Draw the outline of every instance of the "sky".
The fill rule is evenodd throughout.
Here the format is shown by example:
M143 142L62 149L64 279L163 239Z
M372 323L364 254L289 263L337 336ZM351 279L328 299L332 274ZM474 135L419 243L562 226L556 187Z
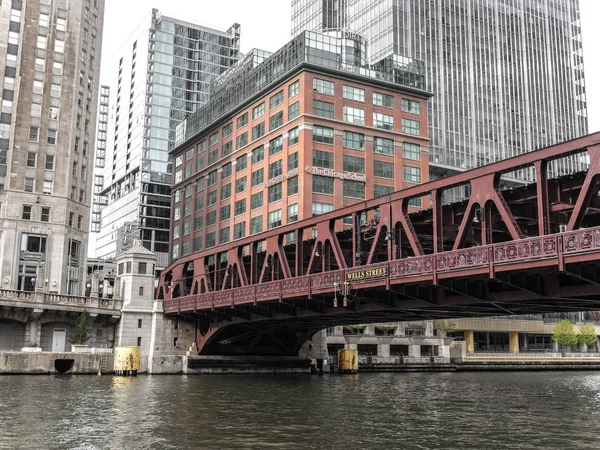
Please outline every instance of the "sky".
M150 12L152 8L156 8L164 15L224 31L236 22L241 24L241 50L245 53L253 48L274 51L283 46L291 38L291 0L106 0L105 22L102 55L102 69L101 78L107 83L106 72L121 45ZM600 27L596 24L600 18L600 0L580 0L581 10L589 126L590 132L600 131L600 50Z

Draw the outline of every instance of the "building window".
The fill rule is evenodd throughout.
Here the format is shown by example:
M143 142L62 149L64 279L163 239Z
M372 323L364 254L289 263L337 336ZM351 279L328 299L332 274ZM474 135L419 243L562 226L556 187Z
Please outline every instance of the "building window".
M234 226L234 240L241 239L245 237L246 225L246 221L241 221L243 222L237 223Z
M280 209L276 209L278 210L273 211L268 214L268 229L270 229L281 226L282 224L282 210Z
M43 183L43 188L42 193L46 195L51 195L52 193L53 181L49 180L44 180Z
M194 218L194 231L198 231L202 229L203 227L203 216L199 216Z
M233 150L233 142L231 141L228 142L223 144L221 153L221 157L225 157L231 154Z
M317 100L313 100L313 113L315 116L332 119L334 118L334 103Z
M224 138L232 134L233 130L233 123L229 123L222 128L222 134L223 138Z
M269 130L271 131L282 126L283 124L283 111L280 111L270 117L269 122Z
M387 155L394 155L394 140L390 139L378 137L374 137L374 153L382 154Z
M252 163L253 165L259 162L264 160L264 146L261 145L252 151Z
M51 97L58 98L60 98L61 94L61 86L57 84L51 84L51 88L50 93Z
M408 134L419 136L420 134L420 122L416 120L404 119L402 119L402 132Z
M219 156L219 150L220 149L216 148L210 151L209 150L208 161L208 165L210 165L214 163L218 160Z
M264 102L259 105L253 108L252 112L252 116L253 120L255 120L265 114L265 104Z
M206 248L214 247L216 244L216 232L213 231L206 234Z
M235 188L236 195L245 191L247 186L247 176L245 176L241 178L236 180L236 190Z
M38 142L39 132L39 127L30 126L29 131L29 142Z
M138 274L146 274L147 272L147 263L143 262L139 262L138 265Z
M32 103L31 106L31 116L33 117L37 117L37 118L41 117L41 104L36 103Z
M264 182L264 168L261 168L257 170L251 173L251 186L254 187Z
M197 212L203 209L204 207L204 197L197 197L195 200L195 211Z
M34 188L34 184L35 180L34 178L25 178L24 187L24 191L27 192L33 192Z
M298 152L295 152L288 155L288 171L291 170L298 168Z
M318 126L314 125L313 128L313 142L318 142L328 144L334 144L334 129L332 128Z
M373 114L373 126L377 128L388 130L394 130L394 116L381 113L375 112Z
M220 215L220 221L228 220L230 218L231 214L231 209L230 205L226 205L222 207L221 206Z
M299 128L297 127L292 129L291 129L288 134L288 147L289 147L299 142Z
M238 172L247 168L247 159L248 159L247 155L242 155L236 159L236 172Z
M180 236L180 227L181 226L177 225L173 227L173 239L178 239Z
M268 187L268 203L274 203L272 202L278 201L282 199L282 183L281 183Z
M144 294L144 288L140 286L139 289L139 296L143 296ZM141 328L141 323L140 324L139 328ZM141 321L141 320L140 318L140 323Z
M207 194L207 205L210 206L216 204L217 200L217 192L215 189Z
M313 166L318 167L333 169L334 167L334 154L331 152L326 152L318 150L313 150Z
M293 120L299 116L299 102L297 101L289 106L288 109L288 121L289 121Z
M55 130L48 130L47 139L47 143L50 145L56 145L57 137L57 131Z
M226 227L219 230L219 243L221 244L225 244L229 242L230 240L230 227Z
M236 124L236 128L239 129L243 127L248 124L248 113L244 113L243 115L237 118Z
M269 164L269 179L272 179L282 174L283 173L282 166L282 161L281 159Z
M405 182L416 183L420 183L421 181L421 173L420 168L416 167L408 166L403 166L403 179Z
M300 90L300 85L299 80L297 80L290 85L288 89L288 97L290 98L298 94Z
M312 180L312 184L313 192L315 193L330 194L334 194L334 180L333 178L318 176L313 175Z
M356 157L348 155L343 155L343 171L364 174L365 168L365 162L364 158Z
M406 99L402 99L402 111L414 114L420 114L420 103L417 101L410 100Z
M265 133L265 125L264 121L252 127L252 139L253 141L258 139L264 135Z
M33 152L28 152L27 155L27 161L26 163L27 167L35 168L36 166L36 164L37 154Z
M262 232L263 224L262 214L261 216L256 217L251 219L250 224L250 234L254 234Z
M23 205L22 212L22 219L25 220L31 220L32 208L32 206L28 205Z
M203 142L198 143L196 148L196 152L198 156L206 150L206 141L201 141Z
M193 250L194 252L198 252L202 250L202 237L200 236L193 238Z
M219 134L218 132L214 132L209 138L209 146L212 146L218 143L219 138Z
M379 197L385 195L390 194L395 191L393 186L380 185L376 184L374 186L374 197Z
M215 185L218 179L218 172L216 169L208 174L208 177L207 186L210 186Z
M253 210L259 208L263 206L263 193L262 191L251 195L251 210Z
M280 136L270 141L269 148L269 155L272 156L281 152L283 148L283 138L284 137Z
M393 108L394 106L394 98L393 96L381 93L373 92L373 104L377 106L385 107L386 108Z
M242 199L235 202L235 214L236 216L242 214L246 212L246 199Z
M316 92L328 95L334 95L334 91L335 85L333 82L316 78L314 78L313 81L313 90Z
M298 193L298 177L295 177L287 180L287 195L289 196L294 195Z
M292 223L298 221L298 205L299 204L295 203L293 204L288 206L288 223Z
M421 207L422 205L422 201L421 197L417 197L415 198L409 199L408 205L410 206L417 207Z
M384 162L385 161L374 160L374 175L377 177L392 179L394 179L394 163Z
M334 205L329 203L313 202L312 205L312 213L313 217L316 216L320 215L333 211L333 207Z
M364 103L365 97L365 93L364 89L354 87L345 85L343 87L343 98Z
M248 143L248 132L245 132L240 135L237 136L236 143L236 149L239 149L247 145Z
M358 150L364 150L365 137L364 134L346 131L344 131L343 138L343 146L347 148Z
M211 211L207 213L206 218L206 222L208 227L212 226L216 224L216 219L217 219L216 215L216 211Z
M363 109L345 106L343 108L343 121L347 123L358 125L364 125L364 111Z
M420 145L411 143L404 142L402 145L403 155L404 158L407 159L419 161L420 159Z
M45 158L45 169L48 170L54 170L54 155L46 155Z
M269 103L270 107L270 109L272 109L278 106L283 103L284 99L284 94L283 90L282 90L270 97Z
M365 198L365 184L357 181L343 180L343 193L344 197L347 197L363 199Z
M222 201L227 199L231 197L231 183L229 183L221 187L221 199Z

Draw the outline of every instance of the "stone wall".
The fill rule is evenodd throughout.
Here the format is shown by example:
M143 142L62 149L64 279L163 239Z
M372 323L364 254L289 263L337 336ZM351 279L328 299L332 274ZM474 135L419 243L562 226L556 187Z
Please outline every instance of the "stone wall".
M97 374L100 368L104 374L113 372L113 357L112 353L60 353L40 352L36 353L24 352L0 352L0 374L55 374L59 373L56 369L55 365L57 360L64 363L68 360L73 360L73 365L70 373L79 374Z

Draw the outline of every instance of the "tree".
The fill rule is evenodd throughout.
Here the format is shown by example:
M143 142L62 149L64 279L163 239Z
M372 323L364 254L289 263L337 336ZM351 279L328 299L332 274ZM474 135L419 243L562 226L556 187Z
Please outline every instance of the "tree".
M456 327L455 323L449 320L445 319L441 319L439 320L434 320L433 325L434 331L435 329L438 333L438 334L444 337L449 333L454 331Z
M597 341L597 336L596 331L594 326L585 324L579 326L579 332L578 339L579 343L584 344L587 346L593 346Z
M579 342L578 335L575 333L573 324L567 319L563 319L558 323L554 326L553 333L552 337L553 341L561 345L565 345L570 346L575 345Z
M89 324L89 315L84 312L79 315L77 324L73 332L69 341L71 344L78 345L84 345L91 337L91 328Z

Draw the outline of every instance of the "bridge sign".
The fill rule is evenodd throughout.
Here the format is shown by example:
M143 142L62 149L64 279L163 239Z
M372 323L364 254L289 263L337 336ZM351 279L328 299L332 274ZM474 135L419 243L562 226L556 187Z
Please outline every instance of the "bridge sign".
M369 269L364 270L352 271L346 273L346 281L353 281L374 278L384 277L388 275L388 266L386 265L380 267Z

